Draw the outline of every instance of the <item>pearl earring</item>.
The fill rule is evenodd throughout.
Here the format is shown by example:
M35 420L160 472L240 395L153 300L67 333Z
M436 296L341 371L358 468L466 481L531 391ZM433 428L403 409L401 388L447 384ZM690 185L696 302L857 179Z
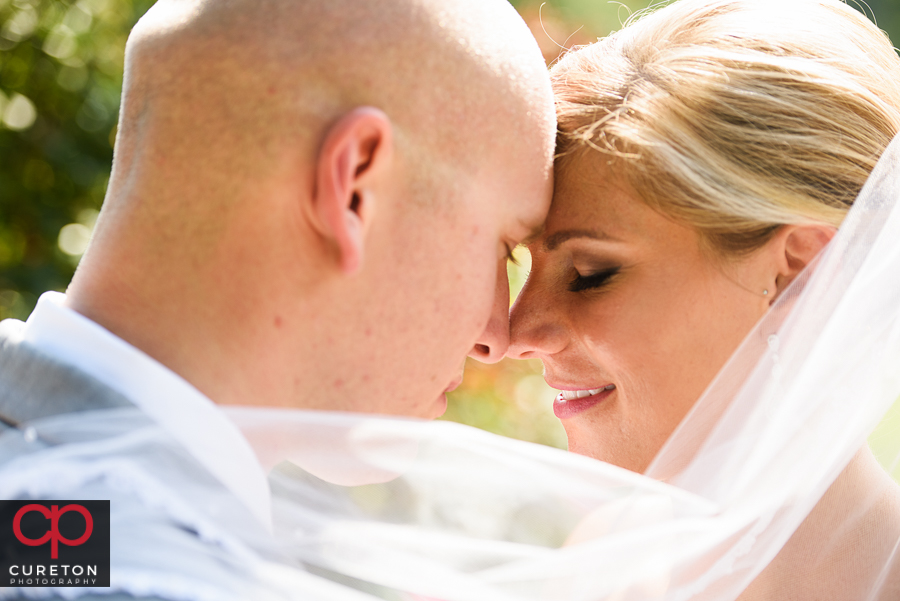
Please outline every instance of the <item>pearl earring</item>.
M769 292L766 288L763 292L764 297L765 296L768 295Z

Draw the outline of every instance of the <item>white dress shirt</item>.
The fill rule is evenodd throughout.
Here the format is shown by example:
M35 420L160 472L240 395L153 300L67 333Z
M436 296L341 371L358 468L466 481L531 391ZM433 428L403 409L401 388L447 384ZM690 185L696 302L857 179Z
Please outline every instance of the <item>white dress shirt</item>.
M272 525L270 491L266 475L250 445L238 429L214 403L181 377L149 356L84 316L65 306L65 294L49 292L42 295L22 331L23 340L51 358L70 365L88 374L127 398L185 447L202 465L248 507L252 514L271 532Z

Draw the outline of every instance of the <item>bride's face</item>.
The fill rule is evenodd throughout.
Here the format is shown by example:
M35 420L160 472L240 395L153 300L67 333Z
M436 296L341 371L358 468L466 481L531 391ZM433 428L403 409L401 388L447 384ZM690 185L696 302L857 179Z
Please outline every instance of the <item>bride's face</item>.
M555 398L554 409L567 431L570 450L640 472L645 470L656 453L770 303L764 292L765 256L756 253L738 261L717 258L695 231L652 210L616 179L603 158L595 154L570 158L557 168L556 191L543 233L529 245L533 263L529 279L512 309L510 355L517 358L541 358L547 383L566 393Z

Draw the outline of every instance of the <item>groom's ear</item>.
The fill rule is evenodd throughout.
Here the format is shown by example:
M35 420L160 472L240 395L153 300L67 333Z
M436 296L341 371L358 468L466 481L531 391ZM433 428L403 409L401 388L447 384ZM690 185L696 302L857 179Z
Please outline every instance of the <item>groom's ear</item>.
M313 196L313 223L323 237L336 248L340 269L347 274L356 273L362 264L365 236L372 218L376 199L373 188L392 160L393 147L392 128L389 118L380 110L372 107L359 107L346 114L328 130L317 158L316 171L316 183Z

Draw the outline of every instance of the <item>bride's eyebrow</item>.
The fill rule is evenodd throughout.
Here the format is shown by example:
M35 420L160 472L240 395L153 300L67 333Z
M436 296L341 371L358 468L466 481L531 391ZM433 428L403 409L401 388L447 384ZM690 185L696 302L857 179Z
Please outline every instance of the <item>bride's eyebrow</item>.
M581 238L587 238L597 240L608 241L617 240L606 233L592 230L576 229L558 231L544 240L543 247L545 251L554 251L562 244L570 239Z

